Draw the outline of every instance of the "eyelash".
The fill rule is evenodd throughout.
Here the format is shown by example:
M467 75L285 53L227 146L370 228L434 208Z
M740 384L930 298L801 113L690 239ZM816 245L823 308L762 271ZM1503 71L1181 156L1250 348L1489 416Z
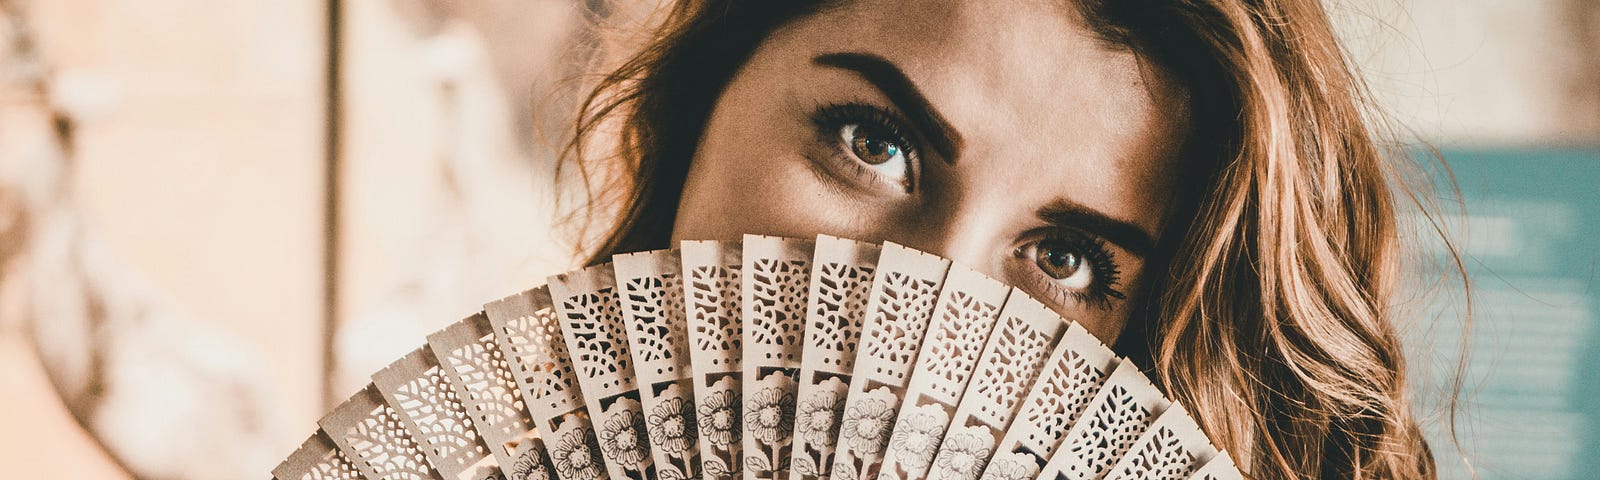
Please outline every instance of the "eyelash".
M1070 300L1102 310L1110 310L1112 298L1120 300L1125 298L1125 294L1114 287L1121 273L1113 254L1103 239L1072 230L1052 230L1018 248L1017 256L1023 259L1022 250L1031 246L1035 247L1045 241L1058 241L1066 243L1069 248L1084 255L1093 276L1093 284L1082 290L1070 290L1062 287L1035 264L1026 265L1030 273L1029 277L1059 305L1066 305Z
M857 125L861 131L885 135L903 149L907 168L907 180L914 190L921 173L919 149L914 145L898 117L886 109L870 104L857 102L820 105L814 113L812 120L821 139L826 143L834 144L838 147L833 155L836 161L861 178L878 178L873 169L853 156L850 145L839 143L840 130L847 125Z
M859 178L879 178L879 174L853 154L850 145L839 142L840 129L853 124L864 131L886 136L904 149L907 166L907 175L911 185L915 185L920 174L920 159L918 151L895 114L880 107L858 102L820 105L812 119L821 140L834 147L831 155L836 163L843 166ZM1110 310L1112 299L1124 300L1125 294L1115 288L1120 272L1114 256L1104 240L1075 230L1051 230L1037 236L1018 250L1049 241L1061 241L1074 251L1083 255L1093 276L1093 283L1085 289L1073 290L1062 287L1036 264L1028 264L1026 276L1059 305L1066 305L1073 302L1103 310Z

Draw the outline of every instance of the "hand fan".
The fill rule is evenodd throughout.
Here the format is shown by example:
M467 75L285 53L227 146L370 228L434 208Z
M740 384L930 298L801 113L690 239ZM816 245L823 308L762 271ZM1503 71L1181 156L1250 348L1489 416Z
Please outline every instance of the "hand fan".
M373 382L325 415L315 432L272 472L277 479L477 479L596 480L601 479L836 480L984 480L1243 479L1230 457L1212 446L1183 406L1169 400L1139 371L1084 330L1021 291L945 259L891 243L876 245L832 237L793 239L751 235L738 242L686 241L676 249L618 255L610 262L550 277L547 284L488 304L482 310L427 337L425 344L371 376Z

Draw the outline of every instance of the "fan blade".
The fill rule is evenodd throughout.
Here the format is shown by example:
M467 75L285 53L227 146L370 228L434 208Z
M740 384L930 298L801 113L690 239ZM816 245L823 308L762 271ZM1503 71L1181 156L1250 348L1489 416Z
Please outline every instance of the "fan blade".
M515 452L518 446L533 430L520 388L502 350L497 345L492 326L485 314L480 312L428 336L428 342L437 362L448 377L457 397L465 407L472 424L493 455L501 470L509 476L518 459Z
M520 389L536 434L520 443L517 448L518 466L515 471L528 471L528 478L559 478L563 480L591 480L602 477L606 469L559 325L547 287L539 287L485 305L484 311L494 329L497 343L505 354Z
M745 402L743 418L745 429L742 448L745 467L743 477L747 480L774 480L787 478L792 445L794 405L800 361L804 346L805 310L815 244L813 240L747 235L743 238L741 301L743 322L742 387Z
M417 443L418 448L441 475L450 479L473 480L499 476L499 470L491 454L472 425L465 407L457 395L442 367L436 362L430 346L424 345L392 363L372 376L373 383L389 405L397 411L401 422Z
M1073 324L1051 354L1040 377L1034 381L1018 413L1005 432L982 478L994 480L1033 479L1053 454L1062 437L1077 420L1088 403L1120 360L1114 353L1080 325Z
M821 235L816 240L811 283L808 293L805 340L797 392L791 478L798 480L819 480L830 476L838 432L851 379L874 274L881 250L877 245Z
M962 266L951 266L935 309L936 313L920 349L881 468L880 478L917 479L924 477L939 448L941 440L961 400L987 341L1012 290L1004 284Z
M359 480L364 478L362 472L340 452L338 446L319 429L309 437L292 453L272 471L273 478L283 480Z
M614 261L617 283L622 291L620 297L640 395L640 401L649 435L652 459L658 476L664 480L699 479L701 470L694 400L694 387L690 362L680 255L676 250L659 250L650 252L616 255Z
M740 297L741 248L738 242L688 241L682 243L680 253L683 264L686 314L690 341L693 348L690 354L694 381L697 418L704 476L709 479L728 480L742 476L741 368L742 340Z
M1050 480L1099 480L1133 445L1154 419L1172 404L1130 362L1120 362L1100 390L1088 404L1084 413L1066 434L1038 478Z
M1187 478L1191 480L1243 480L1243 476L1231 458L1226 452L1222 451L1208 461Z
M884 245L869 301L868 312L846 403L845 416L841 425L832 476L840 480L866 480L875 478L908 380L950 264L948 260L888 242Z
M1216 451L1184 408L1178 404L1174 404L1156 418L1129 450L1110 470L1104 478L1108 480L1184 480L1195 469L1216 455Z
M369 480L401 479L406 480L441 479L402 424L397 412L385 402L375 386L370 384L339 405L319 421L319 426L339 448L341 453Z
M616 289L614 268L610 263L552 276L548 284L569 353L608 468L609 477L619 479L655 478L654 469L624 324Z
M1018 410L1023 394L1036 378L1053 347L1065 333L1070 324L1043 304L1021 292L1014 289L985 345L973 378L965 393L930 469L929 477L949 479L973 479L980 473Z

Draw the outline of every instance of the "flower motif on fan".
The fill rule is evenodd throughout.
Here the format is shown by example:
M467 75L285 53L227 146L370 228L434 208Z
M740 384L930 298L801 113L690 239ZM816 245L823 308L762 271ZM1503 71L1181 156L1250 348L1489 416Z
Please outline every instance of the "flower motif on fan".
M959 434L949 437L944 443L942 452L949 452L938 457L937 464L944 478L971 480L976 479L982 473L990 455L990 451L985 441L971 434ZM1019 476L1003 476L999 478L1032 478L1024 474ZM1002 475L1001 471L995 474Z
M702 400L698 408L700 416L708 421L699 426L704 439L720 449L727 449L741 440L739 405L741 401L737 392L726 390L712 393Z
M533 448L525 451L516 459L507 478L513 480L539 480L553 478L542 456L540 448Z
M609 458L628 466L637 465L649 456L649 445L642 414L628 409L621 409L608 418L601 433L602 448Z
M796 416L797 431L807 442L818 445L827 443L836 437L839 432L840 423L839 418L843 414L844 402L840 394L825 391L804 401L797 407Z
M890 442L890 448L899 454L899 461L908 467L918 470L926 468L938 449L945 425L932 415L924 413L913 413L897 424Z
M584 426L565 433L550 452L556 469L563 480L595 480L603 476L603 467L600 461L600 448L592 430Z
M887 441L887 435L896 415L896 409L889 406L882 400L867 398L849 407L841 426L841 433L849 448L864 455L875 455L881 451Z
M982 480L1033 480L1037 474L1034 469L1024 465L1014 459L997 459L990 464L983 474Z
M769 444L791 432L793 427L794 395L777 388L766 388L757 392L746 404L747 411L744 418L747 428L756 439Z
M658 446L668 453L681 454L689 449L697 434L697 426L693 406L683 398L673 397L660 402L652 411L648 419L650 437L656 440Z

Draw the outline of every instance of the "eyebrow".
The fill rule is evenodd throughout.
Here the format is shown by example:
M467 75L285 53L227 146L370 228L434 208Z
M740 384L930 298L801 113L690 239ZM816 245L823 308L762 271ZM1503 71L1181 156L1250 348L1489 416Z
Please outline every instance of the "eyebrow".
M1078 229L1101 237L1131 253L1142 258L1147 258L1154 247L1153 235L1125 221L1115 219L1095 210L1065 199L1056 199L1037 211L1037 216L1042 220L1054 225Z
M917 131L922 133L931 148L947 162L954 163L963 142L959 134L928 101L904 73L891 62L879 56L866 53L842 52L821 54L813 58L813 63L820 66L832 67L852 71L886 95L893 104L906 115Z

